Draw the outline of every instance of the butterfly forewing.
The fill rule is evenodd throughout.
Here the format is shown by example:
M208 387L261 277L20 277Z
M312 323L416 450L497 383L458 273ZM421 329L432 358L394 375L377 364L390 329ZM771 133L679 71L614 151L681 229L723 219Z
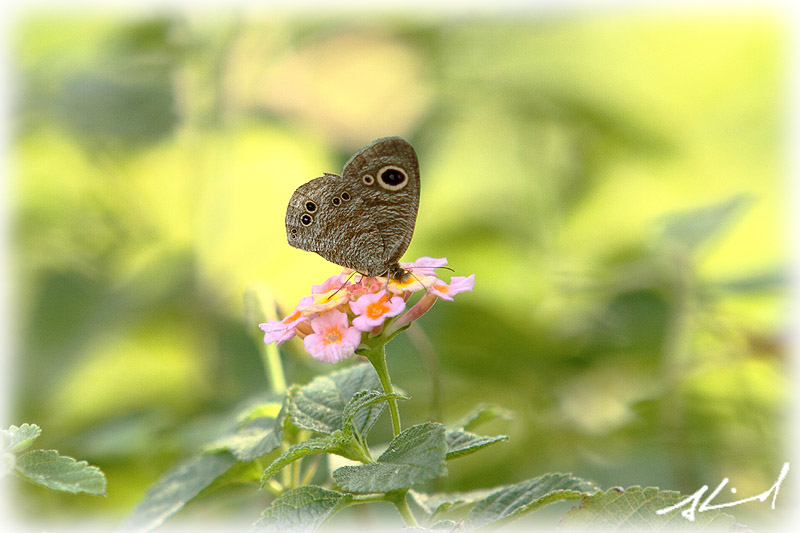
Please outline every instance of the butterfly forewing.
M287 237L292 246L317 253L329 261L355 270L364 271L369 267L369 255L367 251L383 247L383 242L376 226L369 227L357 221L367 218L366 207L362 201L352 197L348 200L341 199L341 186L342 178L332 175L327 175L304 184L293 194L287 209L286 219ZM337 205L333 204L333 199L338 197Z
M314 179L298 188L290 200L286 216L287 237L291 245L304 250L316 252L328 260L370 276L402 273L398 261L409 245L414 229L419 199L419 172L417 158L411 145L401 138L394 137L379 140L354 155L345 166L342 177L330 174Z

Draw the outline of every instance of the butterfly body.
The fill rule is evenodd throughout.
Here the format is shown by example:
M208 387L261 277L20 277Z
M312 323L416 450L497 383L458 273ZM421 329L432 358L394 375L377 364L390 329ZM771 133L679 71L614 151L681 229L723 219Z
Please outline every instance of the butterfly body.
M399 260L408 247L413 234L419 201L420 186L418 160L410 144L398 136L379 140L355 154L345 165L341 176L327 173L299 187L290 199L285 218L288 243L297 248L317 253L329 261L354 270L371 277L386 276L395 279L404 279L408 274L399 264Z

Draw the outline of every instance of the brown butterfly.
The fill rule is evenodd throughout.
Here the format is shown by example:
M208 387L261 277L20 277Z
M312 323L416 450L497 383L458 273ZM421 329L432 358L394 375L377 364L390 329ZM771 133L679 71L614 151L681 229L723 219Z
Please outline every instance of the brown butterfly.
M294 247L317 253L329 261L371 277L384 276L397 280L405 280L409 273L399 265L399 260L408 247L413 234L419 201L420 185L418 161L414 150L408 142L398 137L381 138L357 153L345 164L342 176L327 173L304 184L295 191L288 204L285 221L288 241Z

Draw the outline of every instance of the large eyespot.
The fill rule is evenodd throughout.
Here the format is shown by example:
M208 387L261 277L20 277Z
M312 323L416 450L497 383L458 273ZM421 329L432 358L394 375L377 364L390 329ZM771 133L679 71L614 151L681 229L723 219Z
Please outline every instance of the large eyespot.
M303 214L300 218L301 225L308 226L313 222L313 217L307 214Z
M407 185L409 181L407 173L401 167L390 165L380 169L377 174L379 183L382 188L392 191L398 191L402 189Z
M339 206L342 202L341 198L337 196L336 196L331 199L333 206Z
M346 192L342 192L340 196L342 200L347 201L349 201L351 197L349 193L345 191Z
M311 201L307 201L305 204L305 208L309 213L313 213L317 210L317 206L315 202Z
M365 185L370 186L374 183L375 180L373 176L368 174L366 174L362 176L362 181Z

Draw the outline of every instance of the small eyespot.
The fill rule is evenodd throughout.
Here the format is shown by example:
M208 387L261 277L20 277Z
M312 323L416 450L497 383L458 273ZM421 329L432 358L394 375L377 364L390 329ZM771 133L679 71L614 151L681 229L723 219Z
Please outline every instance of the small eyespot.
M309 215L305 214L300 217L300 221L302 225L307 226L308 226L313 222L313 218Z
M340 205L342 201L340 197L336 196L331 199L334 206L338 206Z
M308 201L305 203L305 207L308 212L311 213L315 212L317 208L317 205L312 201Z
M297 234L297 230L296 228L292 228L291 231L292 236L295 236Z
M340 196L342 200L347 201L349 201L351 197L349 193L345 191L346 192L342 192Z
M378 181L382 188L393 191L400 190L406 186L409 180L406 172L401 168L393 165L389 165L380 169L378 173Z
M362 176L362 181L365 185L370 186L374 183L375 180L373 176L367 174Z

